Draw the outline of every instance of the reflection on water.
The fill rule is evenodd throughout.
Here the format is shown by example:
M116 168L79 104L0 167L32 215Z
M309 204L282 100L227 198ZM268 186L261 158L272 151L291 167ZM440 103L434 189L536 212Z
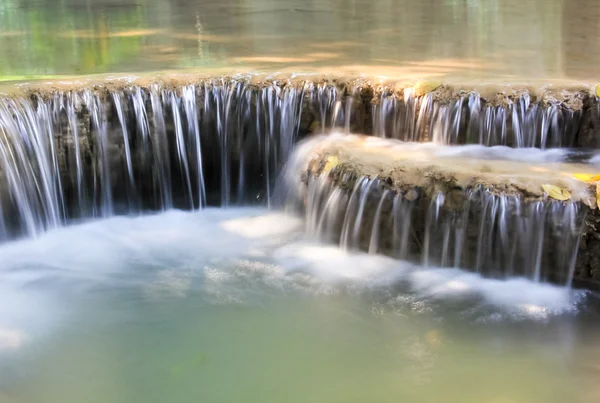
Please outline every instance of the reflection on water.
M504 282L486 279L458 270L425 270L383 257L347 253L334 247L316 244L304 239L299 220L258 209L209 209L196 213L172 212L137 218L120 217L52 231L39 238L0 245L0 402L187 402L191 401L222 402L393 402L532 403L597 402L600 349L600 331L589 295L521 280Z
M0 77L7 79L31 75L82 74L201 67L233 67L259 69L331 70L333 65L348 73L381 72L405 76L436 76L450 74L469 76L567 77L593 80L600 57L598 41L600 5L596 0L579 0L576 5L566 0L418 0L322 0L318 1L276 0L0 0Z

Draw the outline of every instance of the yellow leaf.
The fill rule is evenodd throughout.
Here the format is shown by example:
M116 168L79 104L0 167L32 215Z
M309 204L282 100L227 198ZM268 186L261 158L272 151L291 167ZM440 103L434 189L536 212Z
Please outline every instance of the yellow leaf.
M325 167L324 165L323 171L326 172L331 171L338 163L338 158L335 156L328 156L326 160Z
M543 184L542 187L545 192L551 197L557 200L565 201L571 198L571 194L567 190L554 185L548 184Z
M596 199L598 208L600 208L600 183L596 184Z
M414 88L415 92L415 96L421 96L433 91L441 85L441 82L432 80L421 80L423 81L418 81Z
M596 96L600 97L600 84L598 84L595 89L595 92Z
M576 173L572 175L574 178L587 183L596 183L600 181L600 174L590 174L580 173Z

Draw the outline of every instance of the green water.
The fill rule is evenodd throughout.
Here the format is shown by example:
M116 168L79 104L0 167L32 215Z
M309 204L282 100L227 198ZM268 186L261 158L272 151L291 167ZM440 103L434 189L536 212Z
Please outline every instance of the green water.
M407 77L440 76L453 75L463 77L569 78L599 80L595 68L600 61L599 33L600 4L595 0L578 0L576 4L567 0L324 0L316 1L282 0L0 0L0 80L7 80L64 75L135 72L169 69L229 69L273 71L285 70L385 74Z
M5 402L283 402L421 402L508 403L597 402L600 350L594 296L519 280L503 281L486 280L459 270L423 269L382 257L345 253L333 246L316 244L304 239L299 220L257 209L208 210L197 213L170 212L148 217L112 219L51 232L39 239L1 245L0 296L0 401Z

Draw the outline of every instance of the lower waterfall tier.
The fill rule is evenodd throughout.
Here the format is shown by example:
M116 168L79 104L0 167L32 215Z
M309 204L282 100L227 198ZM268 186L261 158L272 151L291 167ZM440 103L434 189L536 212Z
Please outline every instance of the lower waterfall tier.
M525 150L521 153L505 148L481 149L412 144L357 136L332 136L312 139L300 146L286 175L291 199L306 215L308 232L346 248L357 249L417 261L426 266L467 268L492 277L524 276L533 280L569 285L575 283L590 286L600 275L596 262L599 248L595 186L576 178L591 174L594 168L590 164L562 162L562 154L549 151ZM551 199L544 189L549 186L568 191L568 201Z

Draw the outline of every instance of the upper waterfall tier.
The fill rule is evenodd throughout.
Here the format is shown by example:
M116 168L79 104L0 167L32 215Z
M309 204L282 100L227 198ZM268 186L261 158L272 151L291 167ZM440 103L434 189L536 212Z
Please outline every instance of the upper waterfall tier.
M595 147L598 123L598 101L589 88L527 90L513 86L463 89L430 83L411 85L365 79L349 79L309 76L265 77L247 75L217 78L179 75L157 79L114 79L97 82L33 84L12 88L13 93L0 98L0 236L9 237L20 234L35 234L44 229L61 225L70 219L112 215L116 213L176 207L194 209L209 204L225 205L261 201L271 204L275 179L298 137L333 129L417 141L434 141L447 144L471 142L493 145L556 147L560 146Z
M411 82L394 79L287 74L267 76L262 75L202 76L191 74L173 74L164 76L94 80L79 79L76 83L36 83L23 86L27 97L42 98L47 102L52 99L90 92L100 97L103 103L112 104L112 93L127 93L139 88L144 92L154 87L180 94L185 86L194 85L198 90L197 97L204 98L205 88L218 88L224 92L235 86L254 97L269 88L283 102L299 102L297 131L301 134L320 133L335 129L351 133L369 134L406 141L433 142L440 144L459 144L506 145L511 147L568 148L600 148L600 105L592 84L561 82L509 84L453 83L444 84L432 81ZM298 97L292 101L288 97ZM198 103L199 110L204 105Z

